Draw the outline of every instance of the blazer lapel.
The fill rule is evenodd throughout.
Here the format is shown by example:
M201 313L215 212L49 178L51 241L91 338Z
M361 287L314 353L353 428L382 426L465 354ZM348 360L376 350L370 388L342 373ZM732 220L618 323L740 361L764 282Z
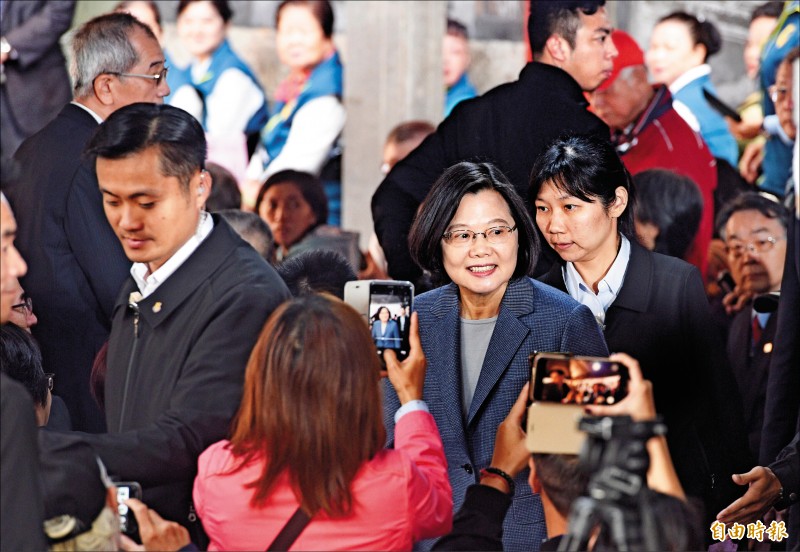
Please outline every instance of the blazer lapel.
M531 313L533 309L533 291L526 278L521 278L510 282L502 301L495 328L490 341L466 421L468 428L490 393L512 362L518 350L530 332L529 328L519 320L520 317Z
M646 312L652 290L654 271L653 260L649 252L633 240L630 240L631 253L625 274L623 284L617 297L609 307L606 316L606 325L605 332L610 332L618 319L614 314L617 309L625 309L637 312Z
M429 358L429 366L442 366L443 370L435 375L437 381L435 385L438 389L449 421L452 429L458 436L458 442L466 443L465 431L461 407L460 336L459 297L457 287L453 284L449 284L441 295L431 307L431 312L436 318L436 323L432 326L430 350L425 351Z

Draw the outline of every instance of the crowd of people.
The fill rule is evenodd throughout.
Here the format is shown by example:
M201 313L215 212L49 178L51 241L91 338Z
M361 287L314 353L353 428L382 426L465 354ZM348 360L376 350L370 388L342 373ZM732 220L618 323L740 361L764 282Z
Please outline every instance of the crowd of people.
M679 10L658 19L645 46L612 25L604 0L531 1L527 32L532 58L516 80L479 95L469 78L469 31L450 19L442 43L446 118L437 126L423 120L402 122L386 137L381 181L371 201L375 233L361 252L358 234L340 228L344 63L333 44L334 7L327 0L287 0L276 6L276 50L287 75L271 97L226 38L236 4L223 0L181 0L177 7L177 33L192 59L178 66L164 49L157 3L129 0L79 26L71 40L72 101L60 92L67 77L58 37L67 30L75 2L5 0L2 4L2 142L0 356L2 363L2 545L3 549L248 550L554 550L560 546L693 550L724 540L743 549L765 540L748 527L763 524L773 547L795 549L800 541L800 198L797 137L800 48L800 1L754 5L744 59L758 90L735 111L720 105L707 61L724 46L713 21ZM612 359L630 375L570 382L565 368L549 370L541 399L533 397L533 355L542 351ZM580 427L589 434L582 455L542 446L538 399L584 410ZM416 286L414 302L382 300L362 312L343 301L346 283L359 279L408 280ZM622 533L589 512L622 511L630 523ZM117 496L116 484L142 491L140 497ZM594 453L599 440L623 442ZM625 476L625 490L608 480Z

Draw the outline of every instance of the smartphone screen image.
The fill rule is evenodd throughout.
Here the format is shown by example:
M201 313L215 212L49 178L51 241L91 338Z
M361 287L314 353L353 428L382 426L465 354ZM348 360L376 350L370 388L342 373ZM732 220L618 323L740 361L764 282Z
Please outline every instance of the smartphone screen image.
M561 357L551 357L543 356L536 359L535 378L533 389L533 400L538 401L577 405L615 405L627 395L628 376L627 369L622 365L606 358L573 356Z
M124 502L130 498L135 498L141 500L142 496L141 485L136 482L121 482L115 484L117 491L118 512L120 521L120 529L122 533L138 540L138 527L134 514Z
M379 355L386 349L391 349L395 351L399 360L407 358L409 350L410 317L413 304L413 286L410 282L398 281L374 281L370 283L369 300L367 312L370 330Z

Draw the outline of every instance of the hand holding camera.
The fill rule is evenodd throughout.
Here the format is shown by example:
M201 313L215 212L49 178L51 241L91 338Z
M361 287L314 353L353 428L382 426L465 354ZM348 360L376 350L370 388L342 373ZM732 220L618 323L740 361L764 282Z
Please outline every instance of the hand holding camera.
M410 322L409 341L410 345L408 357L402 361L398 360L396 352L392 349L385 349L383 355L386 366L386 372L397 394L402 405L409 401L422 399L426 367L426 359L420 342L418 316L415 312L411 314Z
M625 415L629 416L635 421L645 421L654 420L656 413L651 382L643 378L638 361L623 352L610 355L609 359L625 366L628 370L628 395L618 403L611 405L587 405L585 409L586 413L595 416L620 416Z

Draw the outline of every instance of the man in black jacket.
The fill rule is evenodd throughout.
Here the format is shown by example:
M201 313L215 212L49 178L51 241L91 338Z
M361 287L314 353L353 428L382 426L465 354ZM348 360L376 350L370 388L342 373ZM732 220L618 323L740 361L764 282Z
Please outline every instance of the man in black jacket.
M191 530L193 541L202 545L202 531L190 501L198 455L211 444L224 438L240 402L247 358L269 314L290 295L275 270L220 217L202 210L213 183L204 167L206 144L202 127L189 113L171 106L138 103L121 109L110 116L87 146L87 153L95 162L106 215L132 264L131 276L123 286L113 312L105 386L105 403L109 434L86 435L111 474L143 485L143 501L167 519L179 522Z
M372 198L372 211L376 234L387 257L389 274L396 279L416 280L422 272L411 259L408 249L408 232L419 205L443 170L460 161L481 159L496 164L515 186L522 197L526 197L531 169L548 144L563 133L587 133L609 140L608 127L586 109L588 104L582 92L596 89L611 73L617 51L610 37L612 29L603 6L605 0L552 2L538 0L532 3L528 29L534 61L524 68L518 81L500 86L475 99L460 103L434 133L389 173ZM552 261L543 261L536 273L543 272Z

